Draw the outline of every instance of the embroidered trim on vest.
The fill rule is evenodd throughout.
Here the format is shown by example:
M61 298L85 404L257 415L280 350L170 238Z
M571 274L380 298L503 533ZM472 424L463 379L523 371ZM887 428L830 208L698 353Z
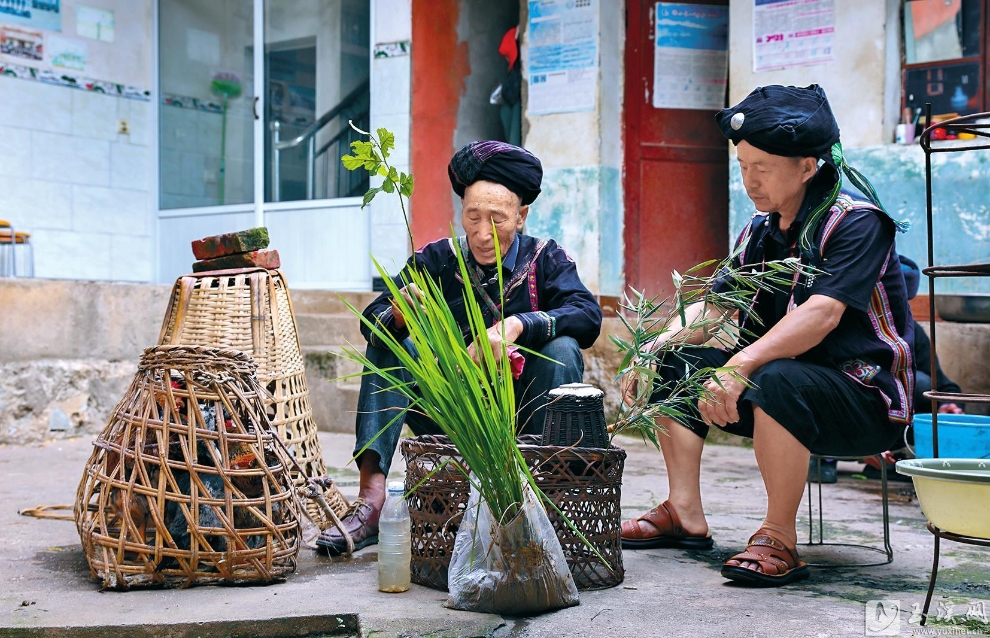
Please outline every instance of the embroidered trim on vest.
M882 280L890 264L891 250L887 255L872 294L869 308L867 312L875 335L881 342L890 348L892 355L891 373L898 395L900 408L894 409L892 400L881 390L882 395L888 407L888 416L891 421L906 424L911 422L911 414L910 407L913 396L914 378L910 372L913 368L912 355L909 347L897 331L893 314ZM869 202L857 202L845 195L840 195L830 210L829 218L823 225L822 237L819 243L820 253L824 259L825 246L841 220L854 209L864 209L883 214L882 210ZM861 382L868 383L880 369L861 377L865 369L856 365L862 360L853 359L839 365L841 370Z

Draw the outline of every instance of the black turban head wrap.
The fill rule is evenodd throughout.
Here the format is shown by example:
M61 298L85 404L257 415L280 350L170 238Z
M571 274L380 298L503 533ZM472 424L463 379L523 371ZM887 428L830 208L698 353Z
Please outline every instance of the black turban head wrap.
M791 157L813 157L832 162L831 150L833 145L839 141L839 129L824 91L819 85L814 84L805 88L776 85L757 88L736 106L724 109L717 113L716 120L724 136L736 144L743 140L763 151L776 155Z
M813 252L812 240L826 213L835 202L840 192L843 173L870 200L900 232L908 230L909 222L893 220L880 201L872 185L866 177L848 164L843 156L838 126L824 91L819 85L814 84L807 87L799 87L775 85L757 88L737 105L719 111L715 116L717 124L724 136L737 145L743 140L769 154L790 157L811 157L823 160L835 167L838 178L829 195L808 214L799 233L799 242L802 255L810 256Z
M482 180L501 184L520 197L522 206L533 202L540 193L543 172L540 160L527 150L507 143L496 141L474 141L465 146L453 156L448 166L448 174L453 190L458 196L463 198L467 186Z

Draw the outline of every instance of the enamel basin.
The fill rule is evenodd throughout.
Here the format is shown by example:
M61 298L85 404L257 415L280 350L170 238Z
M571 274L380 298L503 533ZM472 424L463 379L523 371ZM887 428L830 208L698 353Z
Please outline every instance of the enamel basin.
M895 468L898 473L912 477L922 511L931 523L943 531L966 536L990 539L990 459L935 458L931 459L915 459L898 461Z

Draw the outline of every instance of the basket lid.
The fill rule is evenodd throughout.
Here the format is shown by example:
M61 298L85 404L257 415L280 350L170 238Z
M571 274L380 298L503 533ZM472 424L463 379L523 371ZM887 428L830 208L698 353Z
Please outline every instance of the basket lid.
M569 396L595 398L602 397L605 392L589 384L581 383L567 383L549 391L549 395L553 397Z

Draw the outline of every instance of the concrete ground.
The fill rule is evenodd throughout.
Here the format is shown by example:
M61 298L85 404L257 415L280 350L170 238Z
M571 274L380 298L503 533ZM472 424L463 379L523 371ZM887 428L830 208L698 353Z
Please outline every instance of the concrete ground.
M970 611L967 625L934 624L922 629L909 622L911 606L923 604L934 544L909 483L890 483L891 538L896 557L891 565L863 568L814 568L810 579L787 588L754 590L731 585L719 575L720 563L741 548L760 523L766 502L752 450L715 444L707 447L703 471L704 498L716 546L710 551L645 550L624 552L625 581L613 589L582 592L580 606L529 618L511 618L449 610L443 606L446 593L415 585L405 594L379 594L376 585L376 551L372 546L349 558L326 558L305 549L300 552L297 571L281 584L247 587L206 586L181 590L142 590L101 593L89 574L73 522L22 517L18 511L39 505L71 504L91 446L90 440L72 439L36 446L0 446L0 635L25 636L312 636L324 635L399 636L813 636L818 637L878 635L866 633L867 600L898 599L904 612L897 635L973 635L990 630L972 619L990 612L990 575L987 549L943 542L942 561L932 611L962 622ZM878 544L881 538L880 481L855 478L860 465L841 462L839 483L824 486L826 538ZM619 441L627 450L622 499L623 517L637 515L665 498L666 484L660 454L634 439ZM330 471L348 496L356 495L356 472L347 463L352 443L350 435L320 433ZM801 548L803 558L837 561L878 556L841 550ZM807 537L807 504L799 514L799 535ZM401 458L392 468L401 477Z

